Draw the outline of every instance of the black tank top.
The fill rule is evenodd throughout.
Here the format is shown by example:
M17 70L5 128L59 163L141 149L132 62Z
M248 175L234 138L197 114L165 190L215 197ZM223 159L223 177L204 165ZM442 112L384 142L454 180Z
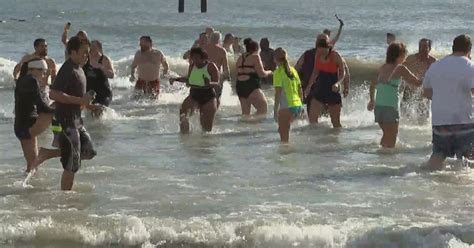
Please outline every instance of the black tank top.
M93 90L96 92L96 99L99 100L112 97L112 91L107 77L101 69L92 67L90 64L90 59L83 67L83 69L87 79L86 91ZM102 55L98 62L101 64L105 55Z

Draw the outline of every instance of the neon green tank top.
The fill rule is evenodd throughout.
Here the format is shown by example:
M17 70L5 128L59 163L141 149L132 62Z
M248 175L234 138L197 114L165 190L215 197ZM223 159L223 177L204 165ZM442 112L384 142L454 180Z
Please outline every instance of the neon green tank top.
M302 106L300 95L301 83L298 73L295 68L290 66L290 69L293 75L293 78L291 78L286 74L284 66L280 65L275 71L273 75L273 83L274 87L279 87L283 88L283 93L282 100L286 100L288 107L295 107ZM283 108L284 106L286 104L281 104Z
M398 110L399 106L399 88L401 83L401 79L394 79L396 80L391 80L387 82L379 82L376 87L377 91L376 94L375 105L378 106L383 106L392 107Z
M204 67L200 68L193 66L192 70L189 77L189 84L192 86L204 87L205 86L204 77L208 78L210 81L211 77L208 71L208 67L207 63Z

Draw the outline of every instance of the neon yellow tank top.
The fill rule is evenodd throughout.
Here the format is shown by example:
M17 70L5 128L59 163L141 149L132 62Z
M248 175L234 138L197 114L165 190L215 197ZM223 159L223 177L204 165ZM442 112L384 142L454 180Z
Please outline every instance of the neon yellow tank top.
M200 68L193 66L192 70L189 77L189 84L192 86L204 87L205 86L204 77L210 80L211 80L211 77L208 71L208 67L207 63L204 67Z

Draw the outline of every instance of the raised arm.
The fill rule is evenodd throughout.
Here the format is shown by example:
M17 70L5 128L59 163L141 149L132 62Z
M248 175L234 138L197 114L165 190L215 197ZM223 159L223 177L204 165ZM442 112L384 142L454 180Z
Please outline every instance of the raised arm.
M338 31L335 38L331 40L331 42L333 45L333 46L337 43L340 38L344 24L344 22L336 15L335 15L339 22L340 23Z

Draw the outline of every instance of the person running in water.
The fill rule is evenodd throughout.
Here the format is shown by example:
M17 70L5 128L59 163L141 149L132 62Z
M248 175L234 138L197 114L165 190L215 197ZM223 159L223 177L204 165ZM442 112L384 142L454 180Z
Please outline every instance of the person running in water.
M237 61L237 76L236 89L239 99L243 117L250 117L251 108L253 105L256 109L256 115L259 117L264 117L267 113L267 101L260 85L260 79L268 76L273 73L270 71L264 70L262 61L258 52L258 43L252 40L247 40L246 45L246 52L239 57Z
M53 115L53 111L41 95L40 85L43 85L47 79L48 71L48 64L44 59L34 58L23 62L20 71L20 75L15 86L15 112L14 131L16 136L20 141L23 152L27 163L26 172L30 172L34 168L33 164L38 155L37 136L44 132L49 127Z
M190 52L190 58L191 62L189 68L187 77L175 78L170 78L170 83L172 84L176 81L181 82L185 82L190 89L189 96L185 98L181 106L179 114L180 124L180 132L186 134L190 132L189 121L189 117L196 108L200 110L200 122L203 130L206 132L212 131L214 121L217 108L217 101L215 89L219 87L219 72L217 66L208 60L207 55L202 48L193 48Z
M209 43L202 48L206 53L208 57L208 60L216 65L221 76L219 81L220 85L219 87L215 88L218 102L218 106L219 106L223 88L223 84L225 80L230 80L230 71L228 61L227 54L224 48L220 45L221 37L221 32L214 31L210 36Z
M136 80L135 89L137 94L143 94L147 95L152 99L157 99L159 95L160 91L160 69L163 65L163 74L168 74L169 67L166 58L163 53L159 50L153 48L152 40L150 36L142 36L140 39L140 50L136 52L134 59L131 66L131 72L130 81L135 82ZM135 79L135 70L137 69L138 80Z
M406 117L407 119L416 121L420 124L423 124L427 122L429 118L429 102L427 99L423 99L422 94L421 88L414 88L409 85L405 85L402 98L401 105L402 116ZM425 73L433 63L437 61L437 59L430 55L431 48L432 44L431 40L424 38L419 41L419 49L418 53L408 56L404 64L407 68L411 71L419 78L424 78Z
M100 104L101 106L108 107L112 100L112 90L108 80L114 78L115 75L113 66L111 60L106 56L103 53L102 43L96 39L91 42L91 47L89 57L87 63L83 67L83 69L87 79L87 85L86 90L88 91L92 90L96 92L96 96L92 104ZM100 116L102 112L97 112L99 113L94 113L94 115Z
M285 143L289 142L289 135L291 122L302 112L302 90L299 76L295 68L290 66L289 63L287 53L283 48L277 48L275 51L275 62L277 67L273 75L273 83L275 90L274 118L278 123L278 129L280 136L281 142Z
M459 35L454 39L452 47L452 54L432 64L425 75L423 83L424 96L431 100L433 145L432 154L427 164L423 168L431 171L443 169L443 164L446 158L455 156L459 159L467 158L472 160L474 145L474 62L470 60L472 45L471 37L467 35Z
M343 84L345 76L345 69L343 60L337 51L331 50L331 47L328 42L329 38L327 35L323 34L318 36L316 57L314 69L308 84L305 90L305 97L311 97L309 116L309 120L311 124L317 124L322 110L327 106L333 127L336 128L341 128L340 117L342 102L340 92L341 84ZM344 97L346 97L348 93L348 85L344 85Z
M375 120L379 125L383 132L380 144L383 148L391 148L395 147L398 134L399 120L399 95L402 79L414 86L419 87L422 83L419 78L414 75L404 64L407 54L406 46L402 43L394 42L390 44L387 50L386 57L386 63L379 68L377 78L372 81L370 88L370 100L367 107L369 111L374 110L375 116Z
M75 173L81 168L81 160L92 159L96 154L90 136L84 126L81 116L81 108L85 107L92 110L97 107L90 104L94 98L92 94L86 94L86 77L81 66L86 62L89 52L89 43L82 41L77 37L72 37L67 44L68 60L66 60L58 72L57 78L52 85L50 95L51 99L56 101L56 118L61 125L62 131L59 136L59 144L61 155L61 162L64 169L61 180L61 190L71 190L74 182Z

